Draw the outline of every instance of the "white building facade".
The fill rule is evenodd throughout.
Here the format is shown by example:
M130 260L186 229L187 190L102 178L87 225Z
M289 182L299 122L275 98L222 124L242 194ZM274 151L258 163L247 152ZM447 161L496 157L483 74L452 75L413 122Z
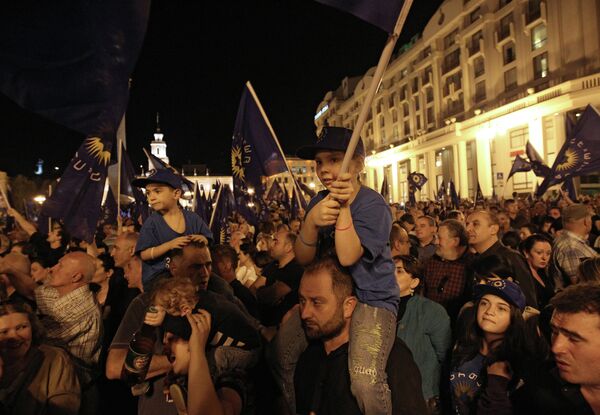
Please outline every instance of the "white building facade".
M421 200L432 199L442 181L453 180L462 198L474 198L478 182L485 197L495 195L509 197L513 192L526 193L534 191L538 179L531 173L518 173L506 180L516 154L523 155L528 140L550 166L564 142L567 116L574 120L588 103L600 108L600 0L447 0L439 8L420 35L401 48L390 63L372 105L371 114L361 133L367 152L365 183L378 191L386 177L392 201L406 201L408 197L407 175L413 171L423 173L429 180L420 193ZM325 124L353 128L374 72L372 67L363 77L345 78L337 90L327 93L317 109L315 119L317 130ZM581 178L581 190L593 188L594 176Z

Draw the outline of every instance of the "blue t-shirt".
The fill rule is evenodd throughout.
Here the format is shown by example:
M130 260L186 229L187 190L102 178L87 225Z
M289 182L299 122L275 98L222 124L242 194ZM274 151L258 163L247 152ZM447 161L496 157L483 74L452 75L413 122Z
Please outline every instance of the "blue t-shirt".
M185 221L185 231L182 233L175 232L165 221L162 215L156 212L149 216L142 226L135 250L138 253L152 247L155 247L181 236L196 234L204 235L207 239L212 240L212 235L207 225L196 213L185 210L182 210ZM166 262L167 254L151 260L142 262L142 282L144 287L159 274L166 270Z
M392 221L390 209L381 195L368 187L362 186L351 205L350 209L354 227L364 250L363 256L354 264L348 267L356 286L356 293L359 301L374 307L384 308L396 315L399 302L399 290L395 278L395 267L391 257L391 252L388 244ZM335 226L320 227L317 251L317 257L322 257L330 254L335 255ZM328 194L328 189L320 192L311 200L307 209L307 213Z

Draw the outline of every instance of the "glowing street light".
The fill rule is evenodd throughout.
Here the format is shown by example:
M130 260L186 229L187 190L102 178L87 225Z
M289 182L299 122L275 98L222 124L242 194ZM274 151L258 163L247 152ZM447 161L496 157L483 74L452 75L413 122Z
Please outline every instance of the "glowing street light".
M33 198L33 201L41 205L46 201L46 197L43 195L38 195Z
M250 195L254 195L255 191L255 189L250 187L249 189L248 187L248 194Z
M316 187L315 183L313 182L312 181L309 185L310 188L313 189Z

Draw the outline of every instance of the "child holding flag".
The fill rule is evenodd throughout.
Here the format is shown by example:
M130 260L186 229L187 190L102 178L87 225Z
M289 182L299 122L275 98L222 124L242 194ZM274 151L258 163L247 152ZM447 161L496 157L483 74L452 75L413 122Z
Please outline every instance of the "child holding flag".
M352 391L362 412L368 415L391 414L391 395L387 382L385 369L388 357L395 339L397 309L399 302L399 293L394 274L394 265L387 242L392 224L391 212L381 195L369 188L361 185L358 178L364 166L364 147L361 140L357 145L348 173L340 174L341 164L352 133L349 129L336 127L325 127L316 144L301 148L298 152L299 158L316 160L317 175L327 189L318 193L310 202L305 219L295 245L296 259L302 264L308 264L316 258L334 254L342 266L347 267L353 279L359 302L352 317L349 347L349 366ZM276 351L278 359L276 370L281 374L285 396L293 406L293 385L290 372L294 368L298 357L307 344L302 332L298 333L300 325L300 313L295 313L281 328Z

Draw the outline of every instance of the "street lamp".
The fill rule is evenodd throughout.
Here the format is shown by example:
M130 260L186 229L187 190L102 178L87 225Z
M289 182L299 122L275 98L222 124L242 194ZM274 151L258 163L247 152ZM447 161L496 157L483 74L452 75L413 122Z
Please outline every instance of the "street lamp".
M43 195L38 195L33 198L33 201L41 205L46 201L46 197Z
M248 187L248 193L250 196L254 195L255 191L254 188L250 187L249 189Z

